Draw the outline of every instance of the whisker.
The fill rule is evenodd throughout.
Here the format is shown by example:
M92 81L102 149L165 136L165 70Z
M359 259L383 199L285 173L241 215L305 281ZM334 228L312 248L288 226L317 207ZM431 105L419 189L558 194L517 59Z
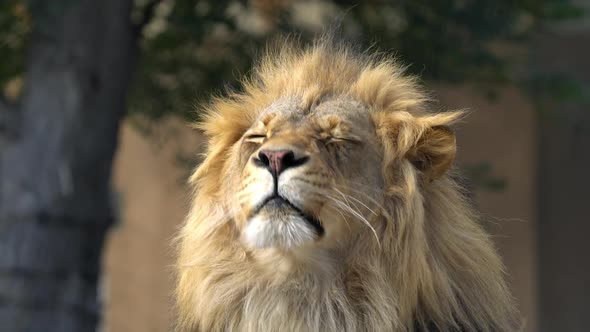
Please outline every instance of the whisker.
M353 196L352 195L348 195L344 193L336 188L333 189L338 192L340 194L345 197L347 197L354 200L365 207L366 208L372 213L377 216L378 214L370 208L360 200Z
M349 205L335 198L330 195L326 195L326 197L330 198L332 200L342 208L349 212L351 214L356 217L371 230L377 242L379 247L381 248L379 237L376 231L369 221L357 211Z
M343 219L344 220L346 224L348 229L350 230L350 224L348 220L342 212L341 210L335 207L334 206L334 211L338 212L338 214L340 214Z
M372 197L366 193L360 190L348 186L343 188L343 189L352 191L354 192L362 195L367 199L372 202L375 206L379 208L384 215L384 216L389 217L390 217L390 215L387 210L382 204Z

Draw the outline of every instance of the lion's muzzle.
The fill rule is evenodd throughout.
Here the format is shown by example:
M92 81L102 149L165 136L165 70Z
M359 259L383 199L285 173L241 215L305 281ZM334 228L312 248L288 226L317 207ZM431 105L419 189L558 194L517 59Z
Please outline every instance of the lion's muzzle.
M306 243L318 240L324 233L324 229L319 220L308 214L288 200L278 195L272 195L266 199L255 209L250 217L242 235L242 240L249 246L253 248L263 248L276 247L284 249L288 249L300 246Z

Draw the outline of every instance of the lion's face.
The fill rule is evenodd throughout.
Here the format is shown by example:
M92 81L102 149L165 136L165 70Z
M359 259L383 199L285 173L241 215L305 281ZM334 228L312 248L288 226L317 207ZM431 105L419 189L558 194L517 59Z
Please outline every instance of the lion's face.
M371 227L371 207L381 199L375 193L382 192L381 153L375 150L376 135L372 119L361 104L350 100L327 100L313 107L307 112L301 112L297 98L289 98L276 102L263 112L235 146L233 152L234 162L241 171L236 173L233 183L237 183L234 199L229 203L238 216L236 220L243 244L251 248L269 248L292 249L297 247L313 245L332 246L345 243L358 227Z

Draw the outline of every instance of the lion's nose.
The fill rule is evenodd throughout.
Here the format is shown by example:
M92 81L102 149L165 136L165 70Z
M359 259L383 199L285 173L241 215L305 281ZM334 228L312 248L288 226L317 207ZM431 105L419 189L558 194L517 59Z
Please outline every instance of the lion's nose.
M266 149L262 150L258 153L258 158L260 162L263 166L268 167L271 172L276 176L277 176L285 170L291 168L299 166L303 164L309 159L307 156L297 157L294 151L285 149L275 150Z

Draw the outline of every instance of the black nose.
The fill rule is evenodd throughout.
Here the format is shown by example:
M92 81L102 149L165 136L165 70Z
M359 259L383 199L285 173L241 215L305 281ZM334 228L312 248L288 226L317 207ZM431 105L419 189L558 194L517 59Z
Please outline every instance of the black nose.
M258 154L258 158L261 165L265 167L268 167L271 172L277 176L285 170L289 168L296 167L305 163L309 158L307 157L303 157L297 158L292 150L261 150Z

